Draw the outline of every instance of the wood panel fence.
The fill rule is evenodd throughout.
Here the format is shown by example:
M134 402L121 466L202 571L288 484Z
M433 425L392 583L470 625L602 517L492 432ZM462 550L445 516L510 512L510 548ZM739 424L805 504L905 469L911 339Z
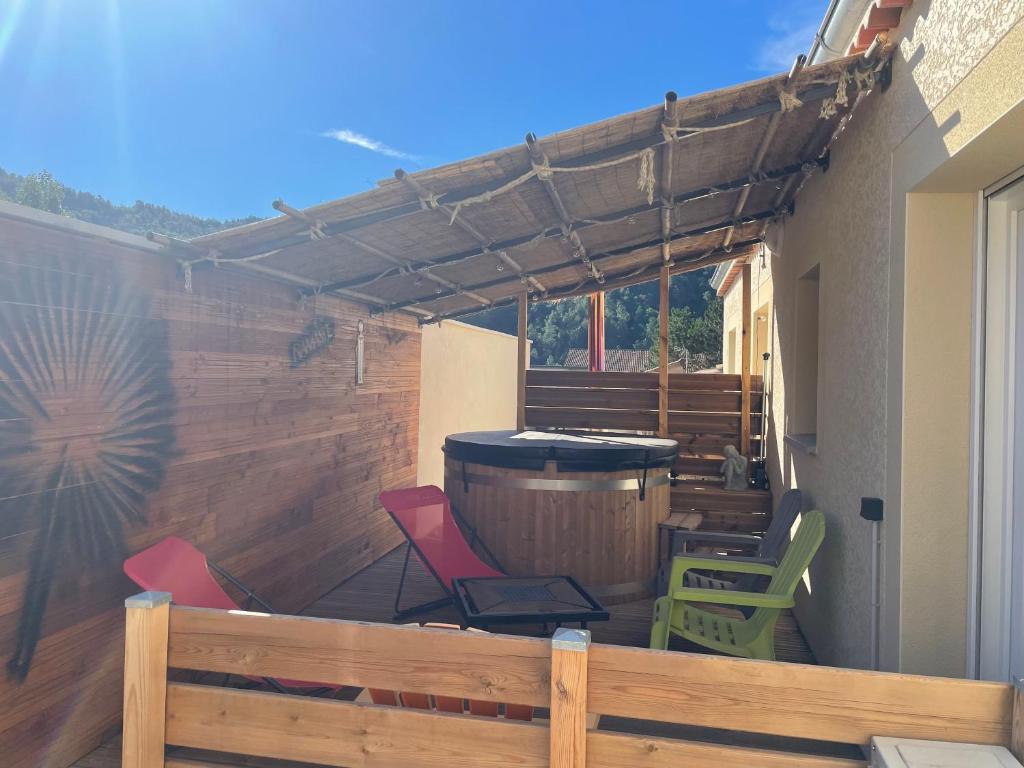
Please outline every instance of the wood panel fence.
M642 373L597 372L531 369L526 373L526 426L539 429L596 430L654 433L658 431L659 383L657 372ZM732 374L670 374L668 408L669 436L681 443L677 471L689 474L712 474L717 472L724 444L740 445L741 436L741 376ZM755 442L760 434L763 415L763 379L751 376L752 395L751 433Z
M590 644L588 633L561 629L552 640L171 606L165 593L147 593L128 599L125 662L123 768L200 768L213 764L166 752L167 745L333 766L405 767L411 764L572 768L783 766L802 768L854 768L864 761L586 728L587 713L865 746L873 735L1010 745L1019 741L1021 697L1010 685L734 659ZM168 681L168 667L378 688L550 708L550 721L529 723Z
M724 492L718 477L725 445L742 446L742 382L740 374L670 374L668 379L667 436L679 442L679 451L673 470L681 479L673 484L671 507L673 512L699 512L702 530L763 532L771 522L771 495L764 491ZM657 433L659 422L659 373L595 372L533 369L526 372L525 423L530 428L578 431L607 431L623 433ZM751 375L751 441L753 453L759 452L764 403L763 378Z

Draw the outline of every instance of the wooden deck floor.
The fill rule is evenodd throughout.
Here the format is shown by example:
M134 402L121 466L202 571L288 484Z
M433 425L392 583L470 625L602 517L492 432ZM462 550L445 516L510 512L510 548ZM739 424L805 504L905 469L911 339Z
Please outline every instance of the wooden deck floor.
M401 572L403 550L397 548L340 585L304 611L307 616L391 623L394 599ZM647 648L653 598L608 607L612 619L590 625L595 642ZM769 748L782 748L783 744L777 739L747 734L658 724L658 735ZM813 656L792 614L787 611L779 620L776 630L776 651L780 661L814 663ZM442 593L435 581L415 562L411 564L402 606L413 605L441 597ZM118 768L120 764L120 737L116 736L71 768ZM272 766L279 768L295 764L193 753L188 756L202 759L212 764L243 767ZM635 732L646 732L642 723L614 718L603 718L601 729ZM804 746L807 752L848 757L860 757L854 750L836 750L836 745L808 742ZM457 622L460 618L454 608L447 608L419 618L423 620ZM672 650L703 651L698 647L673 638Z
M401 548L391 552L345 582L309 607L304 613L312 616L380 622L390 622L393 615L393 603L400 577L403 552ZM612 617L609 621L590 624L594 642L640 647L648 647L653 598L632 602L608 607ZM815 664L813 656L791 613L787 610L779 620L776 630L776 650L779 661ZM402 606L418 604L444 596L435 580L422 570L418 563L412 562L410 567ZM459 622L459 615L453 606L418 618L422 620ZM699 647L674 638L670 648L674 650L703 651ZM511 626L500 631L515 632Z

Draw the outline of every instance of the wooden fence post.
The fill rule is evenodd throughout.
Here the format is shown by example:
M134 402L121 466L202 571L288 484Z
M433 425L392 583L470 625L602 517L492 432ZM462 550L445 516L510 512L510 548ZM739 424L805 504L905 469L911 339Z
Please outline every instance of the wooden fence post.
M742 265L742 280L741 289L742 293L741 326L741 437L740 453L747 458L751 458L751 311L751 265L748 261Z
M668 415L669 388L668 359L669 350L670 276L670 269L667 264L662 266L659 278L659 414L658 429L660 437L668 437L669 432Z
M559 628L552 637L550 718L550 768L586 768L587 715L587 692L588 654L590 643L590 632L586 630Z
M126 615L123 723L122 768L164 768L169 610L171 594L163 592L145 592L125 599Z
M1013 699L1011 725L1011 733L1010 750L1018 760L1024 762L1024 680L1015 676L1013 683Z
M525 430L526 424L525 414L526 398L526 371L528 367L528 344L527 337L528 315L528 294L525 290L519 295L518 306L518 326L517 377L517 431L521 432Z

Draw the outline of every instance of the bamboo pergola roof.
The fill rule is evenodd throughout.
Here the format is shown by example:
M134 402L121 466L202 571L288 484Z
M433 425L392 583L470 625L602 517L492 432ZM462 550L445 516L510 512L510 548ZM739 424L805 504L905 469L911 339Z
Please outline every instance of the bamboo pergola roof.
M887 74L884 52L878 44L867 53L805 68L801 56L788 73L682 99L669 92L663 104L541 138L528 134L523 144L414 174L399 171L370 191L298 211L277 200L278 217L186 241L150 234L176 252L189 274L204 263L236 266L294 283L304 292L336 293L365 302L376 312L407 311L428 323L514 302L525 289L534 301L579 295L654 279L664 264L677 274L745 255L762 241L768 223L789 211L806 175L827 167L827 151L832 137L856 101Z

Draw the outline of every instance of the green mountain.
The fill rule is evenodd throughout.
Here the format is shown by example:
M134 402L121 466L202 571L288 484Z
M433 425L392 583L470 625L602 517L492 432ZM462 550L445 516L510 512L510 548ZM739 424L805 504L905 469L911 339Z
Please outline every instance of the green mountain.
M188 238L260 220L256 217L225 221L186 214L140 201L131 206L117 205L100 196L65 186L46 171L26 176L0 170L0 198L137 234L155 231L181 238ZM684 347L692 353L705 353L713 364L721 360L722 305L710 289L709 281L714 268L673 276L670 285L670 348L674 357L679 357ZM532 304L529 310L530 337L533 341L532 359L533 365L562 365L569 348L587 347L587 305L585 297ZM657 350L658 287L656 282L616 289L606 293L606 347L611 348ZM462 319L467 323L512 334L516 333L516 308L512 306L482 312Z
M131 206L117 205L100 196L80 191L62 184L46 171L26 176L10 173L0 167L0 198L128 232L144 235L148 230L182 238L190 238L226 228L257 221L258 217L223 221L176 212L165 207L137 201Z

